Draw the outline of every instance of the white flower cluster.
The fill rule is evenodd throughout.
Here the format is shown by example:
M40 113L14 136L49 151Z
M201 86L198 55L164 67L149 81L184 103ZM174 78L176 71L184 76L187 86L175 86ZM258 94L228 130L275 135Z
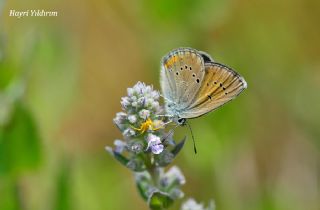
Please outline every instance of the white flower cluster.
M113 121L123 133L125 137L135 136L137 133L133 127L139 127L146 119L155 117L154 115L162 111L161 107L158 102L160 95L158 91L153 90L153 88L141 82L139 82L131 88L127 88L127 96L121 98L121 103L123 111L116 114L116 116Z
M144 83L139 82L131 88L127 88L127 96L121 97L122 112L118 112L113 120L118 127L120 129L126 140L130 140L130 138L143 134L144 139L146 147L143 149L150 151L155 154L160 154L164 150L164 146L159 138L155 132L159 128L163 128L164 122L158 119L160 117L156 116L162 111L159 101L160 93ZM129 147L135 151L141 151L141 144L132 146ZM119 148L119 141L117 141L116 148ZM122 148L127 148L122 143ZM122 152L123 150L117 149Z
M161 111L160 110L160 106L158 101L160 96L159 92L154 90L151 86L147 86L145 83L139 82L131 88L128 88L127 91L128 96L122 97L121 100L121 104L124 110L129 111L129 112L134 110L136 113L136 110L141 110L138 115L142 118L149 117L146 115L150 114L150 111L157 112ZM134 109L132 110L129 109Z

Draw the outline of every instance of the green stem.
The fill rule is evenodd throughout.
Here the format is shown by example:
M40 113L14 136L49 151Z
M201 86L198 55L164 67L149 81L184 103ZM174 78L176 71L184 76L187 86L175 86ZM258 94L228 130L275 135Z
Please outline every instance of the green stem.
M22 187L18 179L15 184L15 192L17 200L18 208L21 210L27 209L26 208L25 203L23 197L23 192Z
M147 169L151 177L153 184L156 188L159 188L159 184L160 180L159 180L160 178L159 167L158 167L154 164L153 155L154 154L149 154L147 158L148 160Z

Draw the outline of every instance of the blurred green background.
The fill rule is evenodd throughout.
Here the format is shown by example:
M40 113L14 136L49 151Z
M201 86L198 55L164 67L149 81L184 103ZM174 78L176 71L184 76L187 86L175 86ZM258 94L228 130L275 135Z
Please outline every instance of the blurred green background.
M199 201L207 202L213 197L219 210L320 210L320 204L320 39L320 1L313 0L253 1L239 0L197 0L153 0L126 1L122 0L36 1L0 0L0 206L0 210L65 210L121 210L125 209L140 210L148 208L136 191L132 174L106 153L104 147L112 144L114 139L121 138L121 134L113 124L112 119L120 109L120 97L126 95L126 89L141 80L159 89L159 63L162 56L172 49L183 46L191 47L208 52L215 60L228 65L240 72L248 82L248 89L236 100L211 114L190 121L197 142L198 154L194 155L190 140L175 162L185 174L187 182L183 189L187 197L192 196ZM30 17L18 18L9 16L10 9L21 11L29 9L39 9L58 11L58 17ZM188 130L182 127L174 134L180 140Z

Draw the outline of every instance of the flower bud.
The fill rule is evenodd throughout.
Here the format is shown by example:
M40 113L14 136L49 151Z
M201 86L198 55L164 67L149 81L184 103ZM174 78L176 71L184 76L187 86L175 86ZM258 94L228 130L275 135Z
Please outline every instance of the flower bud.
M132 124L136 123L137 119L136 115L132 115L128 116L128 119L131 124Z
M128 128L123 131L123 135L127 137L134 136L135 135L135 131L133 129L129 128Z
M127 144L123 141L118 139L117 138L114 142L115 147L114 151L118 153L122 153L125 148Z
M136 154L141 153L143 150L143 143L139 141L133 140L131 141L130 141L127 147L128 147L128 150Z
M145 119L147 119L150 115L150 111L145 109L142 109L139 113L140 118Z

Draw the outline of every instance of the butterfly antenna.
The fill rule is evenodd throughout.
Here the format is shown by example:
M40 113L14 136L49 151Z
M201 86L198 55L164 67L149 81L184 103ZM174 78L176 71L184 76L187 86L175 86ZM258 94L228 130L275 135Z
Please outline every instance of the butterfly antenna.
M169 133L161 140L162 144L174 131L178 126L181 126L178 124L173 128L169 131Z
M197 154L197 151L194 137L192 129L189 123L187 121L185 122L189 129L190 130L193 142L194 150L195 154Z

